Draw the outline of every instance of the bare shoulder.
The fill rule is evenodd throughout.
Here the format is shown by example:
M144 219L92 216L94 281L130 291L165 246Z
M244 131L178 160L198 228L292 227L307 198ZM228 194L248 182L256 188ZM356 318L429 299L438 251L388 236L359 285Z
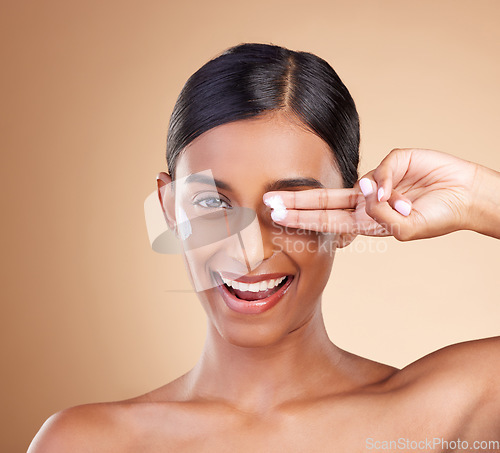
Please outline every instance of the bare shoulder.
M170 383L148 393L124 400L80 405L67 408L52 415L45 421L32 441L27 453L57 453L61 452L83 453L118 452L123 453L154 450L158 441L165 451L164 440L172 438L176 433L174 428L178 425L179 405L174 402L179 399L178 388L182 377Z
M76 453L125 451L119 443L125 440L120 435L119 417L114 403L92 403L67 408L52 415L44 422L29 446L28 453L60 453L70 451Z
M462 342L444 347L425 356L407 366L394 376L394 381L403 384L410 380L420 379L435 380L446 379L465 380L476 385L478 390L485 391L492 393L499 391L498 385L500 381L500 337L487 338Z
M423 403L428 399L429 404L442 407L446 407L449 413L462 414L456 420L469 432L474 434L493 433L498 435L500 428L500 336L482 339L466 341L444 347L427 355L405 367L390 378L387 383L388 387L392 390L403 389L408 393L412 393Z

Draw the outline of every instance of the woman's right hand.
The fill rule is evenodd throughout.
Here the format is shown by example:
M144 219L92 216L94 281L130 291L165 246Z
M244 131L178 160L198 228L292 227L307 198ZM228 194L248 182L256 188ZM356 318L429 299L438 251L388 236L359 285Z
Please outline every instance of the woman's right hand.
M393 149L375 169L367 173L350 189L313 189L304 191L267 193L265 197L279 193L289 213L284 219L276 222L294 228L304 228L318 231L356 235L384 236L391 235L402 241L434 237L460 230L471 230L500 239L500 173L480 165L443 152L424 149Z

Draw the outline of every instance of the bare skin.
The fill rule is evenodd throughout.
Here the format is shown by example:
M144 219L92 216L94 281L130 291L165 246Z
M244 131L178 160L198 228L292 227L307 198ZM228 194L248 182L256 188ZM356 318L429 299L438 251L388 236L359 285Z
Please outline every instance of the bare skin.
M323 251L292 247L276 251L274 239L280 230L263 201L266 185L281 178L315 177L327 190L309 186L283 187L269 195L280 193L289 209L282 226L307 227L309 234L287 233L293 244L329 236L338 247L348 246L357 234L392 235L402 241L442 235L461 228L500 238L500 173L441 153L422 150L395 150L373 171L365 175L374 185L374 191L365 197L357 184L353 189L342 189L341 175L331 161L331 152L323 141L284 115L269 115L262 118L235 122L214 128L193 141L179 158L176 177L210 169L215 177L229 184L232 190L218 190L227 203L255 209L259 221L265 258L250 275L280 272L295 275L291 289L276 306L258 315L239 314L226 306L215 287L197 294L207 314L208 332L202 356L191 371L160 388L128 400L76 406L54 414L44 424L30 446L29 453L88 452L270 452L461 451L452 444L449 448L436 440L468 442L468 451L500 451L500 445L481 448L473 442L500 440L500 337L471 341L442 348L400 370L344 351L329 340L321 312L322 292L328 280L334 256ZM442 162L446 162L434 171L456 165L455 179L441 185L422 177L429 174L426 162ZM414 449L382 445L381 441L399 441L431 442ZM176 217L166 194L159 191L167 220L174 226ZM393 209L396 199L408 201L413 211L405 217ZM207 257L198 269L187 269L190 276L216 262ZM160 173L159 188L172 181L167 173ZM377 200L377 190L383 186L386 195ZM256 259L248 249L249 259Z

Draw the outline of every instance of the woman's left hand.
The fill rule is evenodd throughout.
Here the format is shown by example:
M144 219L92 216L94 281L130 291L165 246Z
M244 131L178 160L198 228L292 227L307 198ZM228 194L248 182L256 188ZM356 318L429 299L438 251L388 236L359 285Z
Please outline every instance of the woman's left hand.
M264 203L269 197L280 196L286 208L286 216L283 220L271 213L274 222L290 228L300 228L314 231L323 232L349 234L359 234L371 236L387 236L391 234L371 217L366 213L366 198L360 190L358 180L353 188L341 189L322 188L299 191L289 191L269 192L265 194Z
M352 189L314 189L302 191L289 191L269 192L264 195L264 200L273 195L280 195L287 210L284 220L273 220L282 225L293 228L301 228L323 232L357 235L380 236L393 236L397 239L403 241L437 236L461 229L478 229L476 212L472 209L477 202L479 182L478 174L481 170L481 166L443 152L421 149L395 149L384 158L377 168L368 173L356 183Z

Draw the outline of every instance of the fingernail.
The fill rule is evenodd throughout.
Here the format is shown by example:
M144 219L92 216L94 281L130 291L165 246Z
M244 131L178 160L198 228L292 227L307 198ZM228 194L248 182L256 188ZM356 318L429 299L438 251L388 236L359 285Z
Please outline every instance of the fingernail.
M367 178L363 178L359 180L359 186L364 196L371 195L369 194L373 193L373 187L371 181Z
M402 200L396 200L394 207L398 212L405 216L409 215L411 211L411 207L410 204Z
M378 191L377 198L378 196L378 200L380 203L380 201L384 195L385 191L384 191L383 187L380 187Z

